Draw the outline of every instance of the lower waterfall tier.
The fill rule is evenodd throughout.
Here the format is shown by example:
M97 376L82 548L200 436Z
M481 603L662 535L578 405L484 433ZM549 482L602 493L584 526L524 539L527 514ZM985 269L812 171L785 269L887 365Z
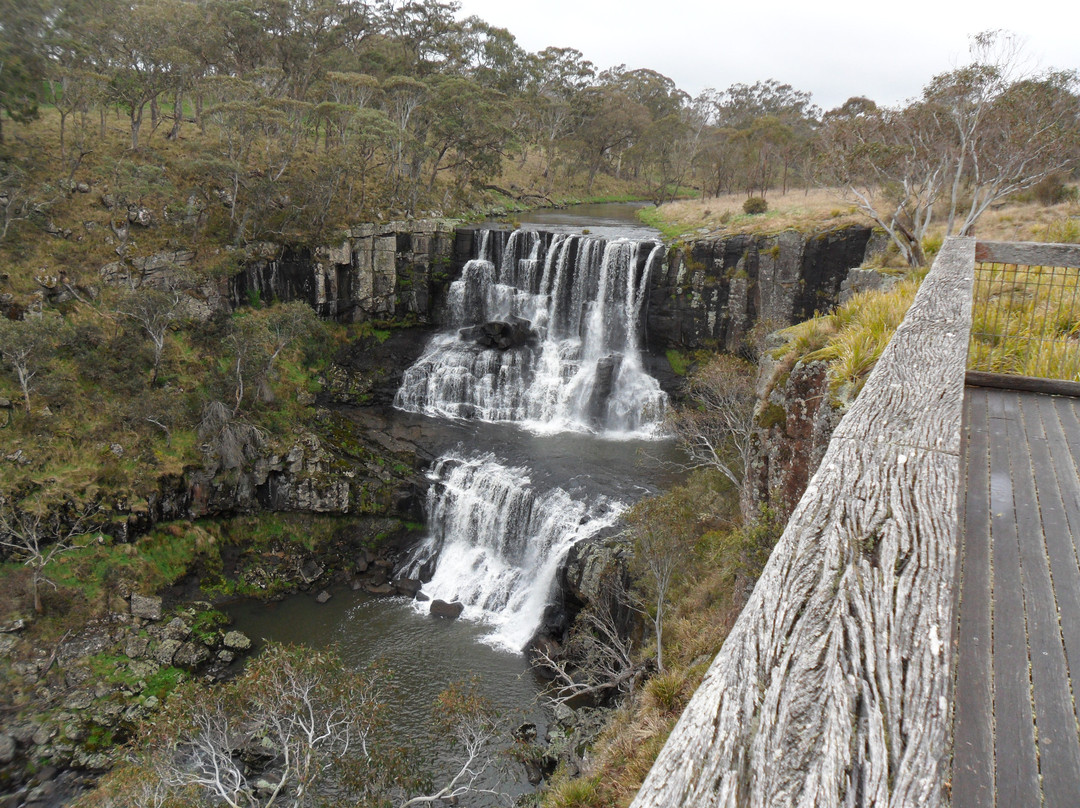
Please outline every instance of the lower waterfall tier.
M523 649L538 628L561 562L573 544L613 525L626 506L605 496L586 498L559 487L543 489L534 485L526 468L504 465L492 454L466 456L455 452L438 459L429 474L432 480L427 502L429 534L406 566L408 576L425 579L424 592L433 598L464 603L466 617L492 625L493 630L489 642L518 652Z

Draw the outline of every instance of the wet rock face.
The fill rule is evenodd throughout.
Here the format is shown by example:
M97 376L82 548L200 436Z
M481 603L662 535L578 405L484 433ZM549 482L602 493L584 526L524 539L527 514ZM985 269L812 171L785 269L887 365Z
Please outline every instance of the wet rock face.
M632 636L639 628L636 613L627 605L625 592L629 585L629 567L632 556L632 549L628 540L619 536L602 533L572 545L558 574L558 598L546 610L540 626L528 647L533 650L539 649L554 657L558 655L574 620L583 609L594 608L609 610L617 624L616 628L627 637Z
M474 342L481 348L491 348L503 351L513 348L536 344L538 337L537 333L533 330L529 321L518 317L511 316L505 321L493 321L462 329L460 335L463 340Z
M810 479L816 471L833 433L842 416L842 410L834 405L829 387L828 364L821 361L797 364L787 372L767 356L762 364L755 432L753 438L753 454L744 481L744 500L748 502L748 514L756 514L760 505L767 505L784 524L805 492Z
M306 301L322 316L345 322L362 322L373 319L389 319L413 315L423 322L429 322L435 304L448 280L455 249L454 234L448 222L436 220L415 220L356 226L350 230L341 243L314 248L278 248L264 257L251 260L243 271L230 280L228 296L233 309L256 300Z
M732 353L742 352L748 332L759 322L774 330L803 320L836 304L849 269L863 263L872 237L869 227L849 227L815 234L804 234L792 231L769 236L736 235L720 239L696 242L670 251L662 271L653 274L647 312L647 337L649 350L662 351L672 347L695 348L718 346Z

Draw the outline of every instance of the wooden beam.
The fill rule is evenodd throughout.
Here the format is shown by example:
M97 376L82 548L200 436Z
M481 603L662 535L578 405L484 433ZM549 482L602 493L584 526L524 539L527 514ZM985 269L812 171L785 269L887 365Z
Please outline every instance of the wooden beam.
M1080 396L1080 382L1065 380L976 371L967 371L965 378L967 386L1010 390L1039 393L1051 395Z
M698 807L757 808L866 805L935 808L948 804L955 568L959 526L960 436L975 250L974 238L951 238L945 243L903 323L837 431L734 628L668 740L633 804L634 808Z
M979 241L976 246L975 260L980 263L993 263L1034 266L1080 268L1080 245L1030 242L989 242Z

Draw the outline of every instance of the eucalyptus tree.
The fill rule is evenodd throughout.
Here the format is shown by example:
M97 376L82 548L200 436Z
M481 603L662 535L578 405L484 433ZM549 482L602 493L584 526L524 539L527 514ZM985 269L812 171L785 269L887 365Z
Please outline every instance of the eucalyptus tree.
M511 108L503 94L484 87L468 79L450 76L433 78L429 83L431 94L425 109L431 120L427 133L427 150L430 155L427 191L431 194L440 172L453 171L465 180L478 173L498 174L503 151L511 136L510 119Z
M40 506L15 502L0 493L0 550L31 569L29 588L34 610L39 615L45 611L41 593L43 583L56 588L56 584L46 576L45 571L60 556L78 549L80 538L90 532L96 516L100 510L100 504L96 501L63 509L53 508L47 509Z
M130 124L130 148L138 150L146 107L151 106L152 117L156 118L157 100L174 80L174 73L188 57L173 39L174 25L181 8L180 0L162 0L162 2L114 2L109 14L107 33L103 43L104 69L110 80L108 94L110 99L127 110Z
M580 119L575 114L575 98L588 86L595 76L595 66L583 57L582 53L574 49L550 47L528 57L526 67L528 75L524 99L530 114L526 120L534 129L533 138L544 151L543 175L547 178L558 145L571 136Z
M989 31L973 38L972 63L935 77L924 89L921 97L900 107L880 109L857 98L826 115L822 131L821 166L824 181L844 188L863 212L885 229L910 266L925 265L922 241L942 204L947 210L945 234L970 234L979 217L995 202L1076 165L1080 147L1080 101L1077 97L1078 78L1076 71L1025 72L1019 68L1019 54L1008 35Z
M31 316L23 321L14 321L0 316L0 358L14 374L22 394L26 413L31 413L31 394L35 389L34 380L48 365L56 348L66 332L66 325L61 317L48 315Z
M412 76L421 79L436 73L458 72L463 58L463 44L462 27L455 17L461 6L456 0L382 0L378 6L383 32L390 42L393 61L390 68L399 74Z
M783 192L787 190L790 172L814 136L820 111L812 102L811 94L774 79L769 79L749 85L737 83L720 92L706 91L707 102L712 108L712 130L706 151L713 186L718 194L722 187L740 186L749 196L755 193L764 196L779 179Z
M24 123L37 117L41 83L46 71L47 43L50 32L49 18L56 12L50 0L0 0L0 142L3 142L2 116L6 113L10 119Z

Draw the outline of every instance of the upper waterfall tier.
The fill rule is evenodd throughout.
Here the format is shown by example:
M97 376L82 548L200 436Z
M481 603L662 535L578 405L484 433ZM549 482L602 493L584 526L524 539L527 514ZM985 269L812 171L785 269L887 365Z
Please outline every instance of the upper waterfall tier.
M667 399L656 380L643 371L640 348L649 277L665 254L660 243L556 235L547 240L534 231L514 230L504 244L495 238L503 234L486 230L476 232L475 257L464 266L462 277L451 285L448 298L452 330L435 337L419 360L406 371L394 405L402 409L436 416L524 422L536 427L624 433L654 432L663 417Z

